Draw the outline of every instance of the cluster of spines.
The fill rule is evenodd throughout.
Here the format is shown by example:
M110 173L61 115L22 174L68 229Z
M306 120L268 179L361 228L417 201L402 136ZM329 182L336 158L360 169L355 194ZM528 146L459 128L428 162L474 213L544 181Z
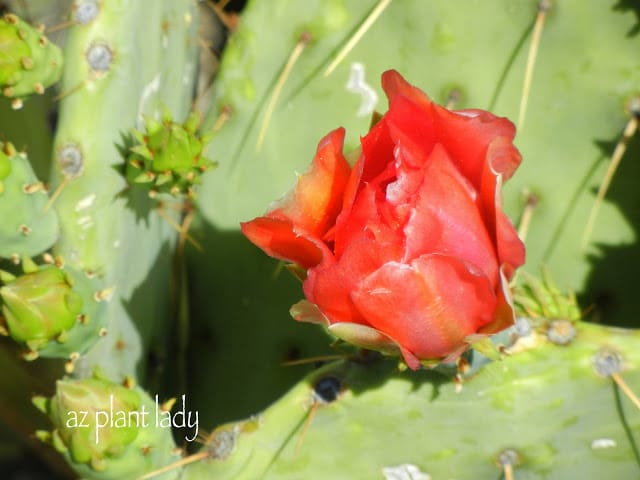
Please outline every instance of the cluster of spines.
M195 194L194 186L199 183L202 174L215 166L214 162L204 156L202 152L211 139L211 135L200 135L198 131L201 119L199 114L194 110L182 125L174 121L169 113L165 111L160 122L148 117L144 120L145 131L131 130L131 138L135 143L126 152L125 175L130 184L135 184L147 187L152 198L161 193L168 193L175 197L184 196L191 199Z

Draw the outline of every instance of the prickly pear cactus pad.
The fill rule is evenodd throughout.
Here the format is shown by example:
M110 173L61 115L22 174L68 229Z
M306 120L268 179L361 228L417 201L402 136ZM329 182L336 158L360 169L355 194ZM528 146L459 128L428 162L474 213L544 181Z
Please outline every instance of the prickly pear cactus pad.
M30 256L39 254L52 246L57 239L59 234L58 220L55 212L45 210L49 199L44 185L36 176L25 152L18 152L12 143L0 141L0 219L0 258L19 258L24 255Z
M228 455L218 459L212 446L210 458L188 466L183 478L197 480L205 478L240 479L322 478L325 474L337 479L372 478L453 478L457 479L502 478L504 457L510 458L514 479L635 478L639 470L636 447L640 418L638 411L607 376L606 365L617 364L626 380L636 391L640 388L638 334L611 330L598 326L579 324L573 341L565 345L555 344L544 335L513 335L515 341L509 348L510 354L501 361L492 363L464 379L461 388L436 371L399 373L395 362L352 360L326 366L310 376L257 417L224 430L235 432ZM383 471L413 465L423 476L393 477ZM209 442L215 445L215 431Z
M59 80L62 70L62 55L59 47L51 43L45 35L14 14L4 14L0 20L0 86L3 96L13 100L13 108L21 108L23 98L34 93L43 94L45 89Z
M640 200L640 5L628 0L269 0L7 0L0 3L0 466L1 478L165 480L254 479L628 479L640 477L640 341L638 307Z

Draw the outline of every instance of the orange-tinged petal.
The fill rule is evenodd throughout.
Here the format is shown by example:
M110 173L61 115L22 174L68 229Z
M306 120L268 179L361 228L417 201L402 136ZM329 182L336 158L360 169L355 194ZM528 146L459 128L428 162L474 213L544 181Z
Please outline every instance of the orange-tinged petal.
M296 185L292 191L274 205L268 216L284 217L290 219L297 231L319 238L323 238L327 231L332 228L342 207L344 194L351 169L342 152L345 132L342 127L331 132L320 141L310 170L299 177Z
M305 268L309 268L318 265L325 255L332 255L321 241L303 236L295 232L294 227L290 220L267 217L259 217L251 221L241 223L241 231L249 240L270 256L297 264Z

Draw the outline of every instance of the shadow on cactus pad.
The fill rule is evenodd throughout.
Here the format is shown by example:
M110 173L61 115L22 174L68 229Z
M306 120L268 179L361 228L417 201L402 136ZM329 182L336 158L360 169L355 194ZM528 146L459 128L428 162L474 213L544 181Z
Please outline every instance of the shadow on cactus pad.
M203 244L204 252L190 251L188 257L188 273L191 321L188 354L189 389L190 401L201 413L201 424L211 425L248 416L263 409L312 368L315 362L297 366L282 366L283 362L325 355L334 355L344 353L330 347L331 339L315 326L297 323L288 315L289 307L303 297L299 282L246 240L239 231L219 231L207 224L192 227L191 233Z
M620 11L625 12L628 10L634 11L637 17L637 22L627 34L629 37L634 36L640 34L640 4L635 0L620 0L613 8L614 11Z
M585 283L585 287L579 298L580 305L585 309L593 309L593 314L589 319L605 324L640 328L637 312L637 276L640 269L640 256L638 256L638 237L640 233L640 199L637 194L637 178L640 178L640 165L636 160L640 155L640 139L637 135L628 142L627 150L613 179L604 201L615 204L632 228L635 240L631 243L615 245L595 244L595 249L589 252L588 259L592 267ZM596 142L606 159L610 156L617 140L610 142Z

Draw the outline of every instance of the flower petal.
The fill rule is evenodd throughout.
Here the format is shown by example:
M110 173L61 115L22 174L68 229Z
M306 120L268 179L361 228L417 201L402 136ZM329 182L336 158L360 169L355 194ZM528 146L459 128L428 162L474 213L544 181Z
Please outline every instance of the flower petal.
M502 202L501 197L501 190L503 177L500 172L511 160L516 155L519 159L519 154L510 141L502 137L496 139L489 145L487 153L487 163L483 175L481 186L481 201L483 214L488 231L496 245L499 263L509 266L505 271L506 275L510 279L515 269L523 264L525 260L525 246L519 238L515 229L501 209Z
M335 336L347 342L360 347L378 351L387 354L396 355L400 353L400 349L396 342L388 336L373 328L366 325L351 323L337 323L329 326L328 331Z
M248 239L271 257L295 263L305 268L309 268L319 264L325 255L331 255L330 251L320 240L308 238L297 233L291 221L287 219L264 217L258 217L251 221L241 223L241 231Z
M334 253L337 259L342 256L345 249L356 240L362 237L374 238L379 244L392 244L401 245L404 241L404 235L402 231L402 225L396 221L388 203L384 202L384 189L380 189L371 183L367 183L360 191L350 210L341 214L337 221L335 233Z
M309 268L319 264L325 254L331 254L322 240L326 233L332 229L343 202L343 194L351 170L342 153L344 137L344 129L340 128L330 133L320 141L310 171L299 177L296 187L282 199L274 203L268 213L249 222L241 223L241 230L249 239L271 256L296 263L305 268Z
M516 269L525 263L525 248L524 244L518 235L509 218L500 210L497 213L496 221L497 221L496 231L498 250L498 258L502 265L506 277L509 281L513 276Z
M501 331L513 325L515 321L515 314L508 279L505 270L508 269L503 266L500 269L500 276L501 280L500 287L497 291L496 306L493 321L479 329L478 333L485 334L493 334Z
M432 138L443 144L458 168L474 185L479 186L486 161L486 155L489 144L496 138L503 137L510 144L515 135L515 127L508 119L496 116L489 112L475 109L452 111L434 103L419 89L406 82L398 72L391 70L382 74L382 84L390 102L390 112L395 108L394 104L401 96L414 104L414 112L423 112L409 117L405 112L411 111L410 106L401 106L403 122L422 122L423 128L405 129L408 133L414 131L429 132L429 128L423 126L428 124L433 127L433 133L429 133L422 143L428 145L433 142ZM502 175L505 181L511 176L522 160L514 146L510 157L504 157L502 162L494 164L495 173ZM419 134L412 137L419 139Z
M323 313L330 319L331 323L347 322L366 323L359 310L355 308L350 296L361 280L376 270L387 261L398 260L402 254L401 246L393 244L384 245L374 240L368 235L361 235L360 238L353 239L344 252L335 262L324 262L315 268L309 270L307 277L303 285L304 292L307 299L318 306Z
M320 238L333 226L342 206L344 193L351 170L342 152L345 132L342 127L331 132L320 141L310 171L300 176L294 189L282 199L274 204L268 216L284 217L290 219L297 231Z
M405 97L414 103L426 107L432 103L428 96L423 91L407 82L397 70L388 70L383 73L381 79L382 87L386 94L390 103L398 97L401 96Z
M465 337L492 322L496 299L488 279L475 273L464 262L448 256L434 254L421 256L409 265L396 262L387 263L366 278L352 294L352 300L370 325L394 339L404 348L421 360L442 358L464 346Z
M360 155L353 168L345 190L342 212L335 223L340 224L341 220L349 215L358 194L364 186L373 183L377 185L386 178L390 180L393 176L393 165L390 161L392 158L393 144L386 121L382 119L373 127L365 137L361 138L361 150Z
M508 119L496 116L486 111L472 110L453 112L439 106L435 106L434 111L438 117L436 124L438 141L442 143L460 171L476 186L480 185L484 169L487 165L487 153L489 146L495 139L503 137L505 142L510 144L515 135L515 127ZM511 155L503 157L500 162L494 162L493 166L495 174L500 174L505 181L512 175L521 162L521 158L517 150L512 146Z
M423 171L423 182L419 189L410 218L405 227L406 245L404 261L408 262L426 253L440 253L458 258L474 265L481 270L495 288L498 283L498 265L494 244L488 233L477 203L477 193L471 184L459 172L445 150L440 144L436 144Z
M306 300L302 300L294 304L290 309L290 314L295 320L303 322L312 323L324 326L329 328L330 322L317 306Z

